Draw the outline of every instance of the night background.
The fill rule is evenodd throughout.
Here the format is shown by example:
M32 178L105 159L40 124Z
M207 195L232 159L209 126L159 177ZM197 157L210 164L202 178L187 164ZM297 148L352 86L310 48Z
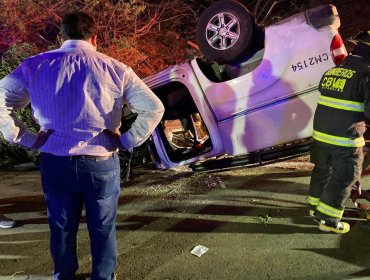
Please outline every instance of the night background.
M118 248L117 280L187 280L220 279L284 280L370 279L370 224L365 212L358 212L349 200L344 219L352 225L350 233L343 235L326 234L319 231L316 223L308 214L306 201L312 166L307 156L263 166L215 172L194 173L184 167L180 169L156 170L150 164L139 166L146 154L143 150L137 153L138 160L128 182L122 182L116 223ZM117 59L130 66L143 78L202 54L195 48L196 26L202 12L215 1L171 0L145 1L91 0L0 0L0 79L7 74L29 56L59 47L59 27L62 16L68 12L80 10L91 14L99 24L98 50ZM0 137L0 217L14 220L18 224L14 228L0 229L0 280L50 280L53 272L49 249L49 227L39 171L37 167L38 154L7 143ZM337 7L341 21L340 33L349 51L354 46L345 39L370 28L370 0L281 0L267 17L266 12L275 1L267 0L241 1L254 15L258 23L272 24L301 11L329 2ZM83 214L78 237L79 270L76 280L86 280L91 270L90 241L85 218ZM35 133L39 129L32 119L30 108L15 112ZM210 249L201 257L194 256L190 252L198 244ZM37 163L27 170L15 168L17 163ZM361 182L364 189L370 189L370 176L363 176Z
M129 1L69 0L58 1L52 0L39 1L33 0L0 0L0 52L1 56L0 73L0 79L7 74L18 65L28 56L59 47L60 43L58 34L61 18L65 13L78 10L91 14L97 22L99 27L98 40L98 50L123 62L132 67L137 74L142 78L158 72L171 65L177 64L202 54L194 47L197 21L204 10L216 1L199 1L181 0L141 1L133 0ZM330 3L336 6L340 16L341 22L340 32L343 39L356 35L359 31L368 29L370 25L370 6L368 0L305 0L301 1L295 0L272 1L268 0L254 0L252 1L241 1L253 14L256 22L265 26L279 21L294 14L319 5ZM38 157L34 153L8 144L0 136L0 167L8 166L17 162L35 161ZM16 112L20 118L36 131L39 127L33 122L29 109ZM349 51L353 46L350 42L344 41ZM274 2L278 2L269 14L267 14Z
M2 55L1 76L7 70L6 65L16 62L11 60L12 55L21 57L58 47L58 36L61 17L67 12L79 10L89 13L95 18L99 26L99 50L120 60L129 65L142 77L155 73L174 63L179 63L200 54L186 42L190 41L195 42L195 28L202 11L216 1L120 1L78 0L60 1L48 0L44 1L26 0L14 1L2 0L0 15L0 51ZM268 17L264 21L265 25L271 24L301 11L323 4L331 3L337 7L341 20L340 33L344 39L370 27L370 6L368 0L335 0L331 1L321 0L282 0L276 5ZM261 22L274 1L266 0L254 0L252 1L241 1L255 16L257 23Z

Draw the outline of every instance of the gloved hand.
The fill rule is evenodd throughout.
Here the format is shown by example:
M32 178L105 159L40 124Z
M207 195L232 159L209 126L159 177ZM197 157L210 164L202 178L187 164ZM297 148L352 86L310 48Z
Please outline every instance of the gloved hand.
M122 144L120 140L120 133L118 132L113 132L107 129L106 129L101 132L106 135L107 135L111 144L111 145L114 149L118 148L118 149L123 151L126 150L124 146Z
M34 144L29 148L34 149L36 150L38 149L46 143L49 137L55 131L52 129L50 129L46 131L41 131L38 133L38 137Z
M356 201L361 195L362 193L361 186L359 181L356 181L352 188L351 195L352 196L350 196L353 203L354 203L355 207L358 207L358 203Z
M366 130L366 125L364 121L360 122L354 123L347 129L347 134L350 139L355 139L359 137L362 137Z
M362 203L357 202L358 199L365 199L370 202L370 191L366 190L361 190L361 187L359 181L357 181L353 187L352 191L351 192L351 199L354 204L356 208L364 210L366 212L370 210L370 205Z

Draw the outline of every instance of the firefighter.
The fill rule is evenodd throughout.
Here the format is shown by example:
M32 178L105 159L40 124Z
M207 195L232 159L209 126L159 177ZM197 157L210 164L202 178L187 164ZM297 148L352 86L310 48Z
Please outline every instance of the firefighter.
M350 224L341 221L344 210L344 203L349 197L353 184L360 179L362 169L364 140L363 135L366 129L365 116L370 119L370 70L369 66L370 56L370 31L361 33L352 40L356 45L351 53L345 59L343 65L335 67L326 71L321 79L319 87L320 95L314 117L313 136L314 141L311 151L311 162L315 165L312 172L311 177L308 201L310 209L309 214L319 221L319 229L325 232L346 233L350 230Z

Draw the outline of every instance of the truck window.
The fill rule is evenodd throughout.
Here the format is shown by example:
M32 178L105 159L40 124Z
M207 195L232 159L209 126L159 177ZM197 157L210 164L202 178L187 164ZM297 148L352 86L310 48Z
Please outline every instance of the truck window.
M212 146L208 131L187 87L179 82L171 82L167 84L154 89L153 90L161 100L165 108L165 112L161 122L158 127L162 141L165 147L169 157L174 162L178 162L198 156L211 150Z
M200 69L205 76L211 81L215 83L225 82L226 81L237 78L241 76L249 73L259 66L263 59L264 52L264 48L263 48L255 52L251 53L249 57L245 58L245 60L240 62L236 62L232 64L219 64L208 60L203 58L197 58L196 60Z

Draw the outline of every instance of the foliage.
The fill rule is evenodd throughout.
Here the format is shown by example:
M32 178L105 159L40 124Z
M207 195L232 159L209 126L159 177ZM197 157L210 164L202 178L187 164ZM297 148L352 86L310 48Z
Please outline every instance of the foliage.
M11 72L14 69L26 58L33 55L38 53L38 50L36 46L31 43L25 42L23 43L17 44L10 46L8 50L4 52L1 58L0 65L0 79Z
M60 1L50 0L0 0L0 48L0 52L10 46L22 43L31 43L36 46L40 52L57 46L59 28L62 16L71 11L79 10L88 13L93 16L99 27L98 38L99 50L121 60L129 65L142 77L152 74L179 60L184 60L185 47L188 34L196 24L196 14L191 5L185 1L171 1L167 0L147 1L131 0L127 1L117 0L106 1L92 0L64 0ZM174 34L174 29L178 30L178 35Z
M177 63L184 59L185 43L173 44L179 40L179 35L172 31L174 26L181 22L182 18L191 17L195 20L193 11L185 4L177 5L173 2L167 1L142 1L132 0L128 1L66 0L62 1L48 0L43 1L39 0L0 0L0 53L2 52L0 70L0 79L6 75L21 63L23 59L34 54L58 47L58 37L60 22L63 14L77 10L86 12L93 16L99 27L99 50L129 65L142 77L147 76L161 70L171 64ZM0 139L0 162L6 162L10 160L19 161L27 161L33 158L34 153L19 147L7 143L4 139ZM17 112L18 117L28 125L32 130L37 131L38 127L32 117L31 111L29 107ZM145 151L138 150L133 161L136 165L147 160L138 157L147 156Z
M0 79L21 63L23 59L31 55L51 49L56 49L59 45L58 35L60 23L63 15L69 12L79 10L88 13L94 17L99 27L98 38L98 50L111 56L131 66L139 76L144 77L155 73L171 65L179 63L186 59L201 55L197 49L187 42L193 42L195 37L195 27L198 19L202 12L216 0L87 0L0 0L0 53L1 57L0 72ZM354 5L351 0L285 0L281 1L267 0L240 0L254 15L258 23L270 24L303 10L325 3L341 4L356 12L351 13L357 17L349 18L350 13L339 10L342 22L346 22L352 32L356 23L362 18L366 18L365 0L355 1L359 5ZM0 161L10 157L29 159L29 152L5 143L0 136ZM30 108L17 112L34 130L38 129L31 116ZM270 7L276 2L278 3L270 12Z
M1 59L0 68L0 79L9 73L15 68L26 58L37 53L38 51L36 47L32 44L28 43L21 43L12 46L4 53ZM10 164L23 162L28 161L37 161L37 153L33 151L23 148L19 146L13 145L4 140L0 133L0 168ZM29 106L21 110L15 111L16 115L31 131L36 132L39 130L39 126L37 124L33 119L31 110Z

